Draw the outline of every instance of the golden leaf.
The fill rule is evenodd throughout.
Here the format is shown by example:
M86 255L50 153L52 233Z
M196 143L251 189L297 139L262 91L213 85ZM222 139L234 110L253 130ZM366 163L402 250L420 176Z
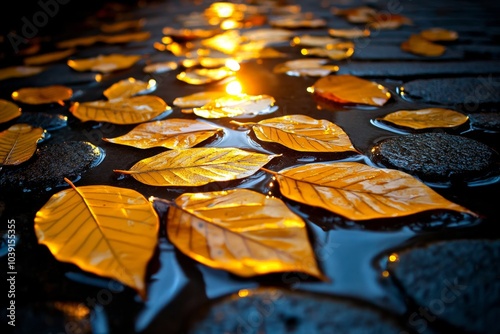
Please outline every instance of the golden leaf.
M96 57L92 58L81 59L73 60L68 60L68 66L77 71L96 71L104 73L108 73L119 70L128 68L132 66L143 57L140 55L131 55L112 54L108 55L100 55Z
M77 102L71 106L70 111L72 114L83 122L88 121L102 121L117 124L134 124L148 121L160 115L171 108L160 98L156 96L146 95L127 98L120 98L108 101L94 101L81 103Z
M131 20L109 23L104 23L100 26L100 30L105 33L114 33L130 29L142 29L145 24L146 20L144 19L138 19L136 20Z
M412 110L400 110L389 114L379 119L380 120L390 122L397 125L414 129L438 128L443 127L447 128L459 126L467 122L469 118L468 116L453 110L441 108L424 108L426 109Z
M135 95L145 94L151 92L156 88L155 81L150 82L146 82L130 77L131 78L121 80L118 82L112 85L103 92L103 95L110 100L118 98L124 98L131 97Z
M411 25L413 24L412 20L405 16L397 14L391 14L387 15L386 13L379 13L373 17L370 21L368 25L369 28L378 30L387 29L395 29L399 28L403 25Z
M305 35L301 36L295 36L292 40L291 45L294 46L317 47L325 47L329 45L334 45L343 42L339 39L334 38L327 36Z
M424 30L420 32L420 36L429 41L435 42L436 41L454 41L458 39L458 33L455 31L442 28L434 27L436 28L431 28Z
M171 149L179 149L190 148L223 131L223 129L215 127L209 124L197 120L172 118L167 120L144 123L137 126L130 132L122 136L114 138L103 138L103 140L112 143L130 146L143 149L155 147L163 147Z
M318 59L299 59L287 61L283 63L276 65L273 69L273 73L285 73L291 76L324 76L328 75L332 72L338 71L339 67L335 65L323 65L329 61L329 59L326 59L316 58Z
M197 116L205 118L218 118L242 116L251 116L269 113L275 110L271 107L275 104L275 99L268 95L253 95L241 94L239 95L229 95L213 100L201 107L197 108L193 108L193 111Z
M196 28L192 29L184 28L179 29L171 27L165 27L161 30L164 35L169 36L176 40L187 41L198 39L208 38L212 37L221 32L220 28L210 29L206 29Z
M329 100L339 103L357 103L378 106L382 106L389 100L391 96L387 89L380 84L351 75L331 75L318 79L312 86L315 94Z
M198 148L178 149L164 152L149 158L144 159L135 164L130 170L115 170L115 172L132 175L138 181L145 184L156 186L199 186L218 181L228 181L243 178L252 175L273 158L280 155L270 155L259 153L250 152L236 148L215 148Z
M24 60L24 64L29 66L40 65L41 65L53 62L64 59L75 53L76 49L72 48L73 49L69 49L61 51L57 51L40 55L33 56L25 58Z
M73 90L68 87L60 85L49 85L51 86L39 87L32 87L22 88L14 92L13 92L11 96L13 100L22 102L28 104L37 105L39 104L56 103L64 105L64 102L62 102L71 98L73 94Z
M328 31L329 35L333 37L341 38L354 39L368 37L370 36L370 30L366 29L353 28L343 29L339 29L330 28Z
M9 121L20 116L21 114L21 109L14 103L7 100L1 99L0 100L0 123L8 122Z
M337 125L326 120L318 120L305 115L289 115L285 116L262 120L257 123L240 123L232 120L231 123L243 126L251 126L258 139L268 142L275 142L294 150L306 152L339 152L352 151L357 152L346 133Z
M160 62L154 63L147 65L142 69L146 73L163 73L177 69L178 65L176 62L172 61L167 61L163 62Z
M227 96L227 92L215 91L206 91L202 92L196 93L185 96L174 98L173 105L183 108L187 108L200 107L218 98L222 97Z
M325 27L327 23L325 19L315 17L309 13L300 14L286 15L278 16L269 20L269 24L273 27L290 29L309 28L321 28Z
M113 35L105 35L99 36L98 41L109 44L119 44L133 42L137 42L144 41L148 40L151 36L151 33L148 31L141 31L137 32L123 34Z
M207 47L217 51L219 51L225 54L230 55L237 51L240 45L242 39L238 30L230 30L220 34L216 35L213 37L202 40L201 44L205 47Z
M0 166L11 165L18 165L30 159L36 151L38 141L44 137L44 131L42 128L34 127L28 124L14 124L6 130L0 132Z
M64 49L70 49L74 48L81 47L81 46L86 47L96 43L99 40L100 36L86 36L82 37L79 37L63 41L56 43L57 48Z
M18 78L32 76L40 73L44 71L46 67L36 66L10 66L12 67L1 68L0 71L0 80L4 80L12 78Z
M397 170L385 169L372 167L356 162L338 162L334 163L311 163L283 170L277 173L273 172L278 182L282 195L292 200L308 205L325 209L353 220L364 220L405 216L429 210L444 209L467 213L472 215L476 214L461 206L447 200L432 189L410 175Z
M289 30L285 29L271 28L263 28L259 29L255 29L246 31L241 34L243 41L262 41L266 44L288 41L293 36L293 32Z
M441 56L446 51L446 47L429 41L419 35L412 34L408 40L404 41L401 45L401 49L404 51L423 56L436 57Z
M176 77L179 80L187 83L193 85L200 85L207 84L212 82L221 80L230 76L232 76L236 73L224 65L223 67L210 69L209 68L193 69L179 73Z
M306 56L327 57L333 60L342 60L350 58L354 52L354 48L340 49L315 48L305 48L301 49L301 53Z
M354 23L367 23L371 21L373 17L377 14L377 11L373 8L366 6L360 6L356 7L346 8L342 8L332 7L332 13L338 16L345 17L349 22Z
M180 251L199 262L213 268L222 269L243 277L248 277L270 273L291 271L305 273L323 280L327 280L319 270L307 234L306 226L303 220L289 209L280 199L266 196L248 189L233 189L235 190L201 193L186 193L176 198L169 208L166 227L169 239Z
M35 217L35 229L39 243L47 246L57 260L74 263L82 269L102 276L109 277L135 289L144 300L146 296L145 280L147 265L157 245L157 238L159 223L159 218L151 203L141 194L134 190L109 186L89 186L75 187L70 181L66 179L72 188L55 193L37 213Z

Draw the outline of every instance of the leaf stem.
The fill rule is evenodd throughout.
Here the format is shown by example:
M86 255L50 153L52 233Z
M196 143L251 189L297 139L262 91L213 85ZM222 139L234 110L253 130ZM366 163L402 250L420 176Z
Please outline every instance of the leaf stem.
M263 167L262 167L259 169L273 175L274 176L278 175L278 172L273 171L265 168Z

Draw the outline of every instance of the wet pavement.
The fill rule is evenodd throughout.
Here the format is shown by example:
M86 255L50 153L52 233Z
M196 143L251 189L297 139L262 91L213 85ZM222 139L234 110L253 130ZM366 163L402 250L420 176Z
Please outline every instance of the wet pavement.
M477 217L441 209L397 218L353 221L317 207L290 201L270 186L271 176L261 171L248 178L196 187L152 187L112 171L128 169L138 161L166 150L158 147L142 150L103 141L130 132L134 125L118 125L105 122L82 122L69 112L69 104L20 105L24 116L0 125L1 132L17 122L44 124L49 136L40 143L34 158L20 166L4 166L0 173L0 213L3 239L0 251L6 277L14 277L15 327L8 325L9 304L2 304L2 320L12 333L500 333L500 219L498 157L491 171L469 183L444 180L427 183L442 196L480 215ZM355 40L354 53L350 59L328 62L340 66L337 74L355 75L386 86L393 97L381 107L333 104L314 97L307 90L318 78L273 73L272 68L286 60L302 58L300 49L287 41L271 45L287 57L251 59L242 63L237 75L246 94L266 94L274 97L278 108L271 114L245 118L243 121L256 121L276 116L303 114L340 125L361 155L297 152L274 143L265 143L222 118L210 122L224 129L224 135L200 144L207 147L237 147L265 153L282 154L282 158L271 161L265 168L277 171L303 162L356 161L376 166L370 153L382 141L409 133L382 125L374 120L396 110L431 107L451 108L471 117L464 127L418 131L440 132L484 144L497 155L500 149L500 4L492 1L291 1L261 2L267 4L266 18L276 15L276 5L299 5L301 12L310 12L326 20L326 27L291 29L295 35L311 34L325 37L328 28L363 27L331 13L333 7L349 8L369 4L387 17L403 15L414 21L397 29L372 29L371 37ZM136 190L147 198L151 196L172 200L186 192L206 192L245 187L265 194L271 191L306 221L308 234L322 273L330 280L320 281L303 273L284 272L246 278L200 264L177 249L165 234L167 207L157 202L155 207L161 219L157 250L147 267L147 301L142 301L132 288L56 260L47 247L38 244L33 222L37 212L52 195L67 188L62 177L70 177L76 185L111 185ZM160 51L153 46L161 41L163 27L182 28L181 18L203 12L212 2L209 1L142 1L138 7L131 3L106 4L87 19L80 7L75 20L59 18L58 26L48 26L32 39L41 42L42 50L53 51L56 42L100 33L100 23L145 19L142 29L151 32L149 40L117 44L97 43L77 50L72 59L93 57L100 54L138 54L144 57L130 68L103 75L96 81L96 72L75 72L61 59L36 76L0 80L0 98L11 101L11 93L23 87L66 85L75 91L71 103L103 99L103 91L121 79L156 80L157 86L153 93L173 107L166 118L197 118L172 105L175 98L206 90L224 90L225 82L196 86L177 80L181 68L164 73L150 74L143 71L145 64L183 59L166 50ZM402 51L400 45L412 34L434 26L458 31L458 41L446 42L446 52L441 57L424 57ZM8 38L3 40L3 66L20 65L24 56L14 52ZM8 270L8 236L14 231L15 241L15 271ZM27 113L45 113L59 120L67 116L66 123L41 120ZM474 166L474 155L452 151L454 159L466 155ZM244 29L270 28L269 23ZM80 158L77 153L87 150L94 152ZM97 147L101 160L93 161Z

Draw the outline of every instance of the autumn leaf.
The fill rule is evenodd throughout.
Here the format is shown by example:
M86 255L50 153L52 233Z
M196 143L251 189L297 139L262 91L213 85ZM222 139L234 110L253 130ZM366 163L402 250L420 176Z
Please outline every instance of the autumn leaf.
M453 110L441 108L424 108L426 109L410 110L401 110L388 114L383 117L379 118L379 120L389 122L397 125L414 129L439 128L447 128L456 127L466 123L469 118L468 116Z
M458 39L458 33L455 31L442 28L434 27L436 28L431 28L421 31L419 35L423 38L427 40L432 42L447 41L454 41Z
M274 111L273 107L275 102L274 98L268 95L253 95L241 94L239 95L229 95L213 100L201 107L197 108L193 108L193 112L198 116L205 118L218 118L242 116L253 116L268 113Z
M183 108L187 108L200 107L218 98L222 97L227 96L227 92L217 91L206 91L174 98L173 105Z
M352 23L366 23L370 22L375 15L377 15L377 11L373 8L366 6L359 6L357 7L343 8L333 7L331 11L334 15L346 18L346 20Z
M201 263L213 268L225 270L243 277L248 277L278 272L302 272L323 280L327 280L319 270L307 234L306 226L303 220L289 209L280 199L266 196L248 189L233 189L235 190L201 193L185 193L176 198L174 202L170 202L166 226L168 238L183 253Z
M375 30L392 29L397 29L404 25L413 25L413 21L409 18L405 16L398 14L391 14L387 15L386 13L378 13L373 17L371 18L368 27Z
M112 85L103 92L103 95L110 100L118 98L124 98L131 97L135 95L147 94L153 91L156 87L156 83L154 80L149 82L145 82L134 78L127 78L129 79L124 79Z
M172 109L162 99L156 96L146 95L127 98L119 98L108 101L94 101L81 103L77 102L71 106L70 111L72 114L83 122L88 121L102 121L117 124L134 124L148 121L160 115L166 111Z
M151 33L148 31L141 31L137 32L113 35L102 35L98 37L97 41L109 44L120 44L134 42L146 41L151 37Z
M187 83L193 85L202 85L210 83L221 80L228 77L232 76L236 73L234 71L225 66L217 68L209 68L191 69L187 71L180 72L176 77L179 80Z
M71 88L61 85L49 85L51 86L37 87L30 87L22 88L12 93L11 96L13 100L28 104L36 105L40 104L57 103L64 106L64 100L68 100L73 96L73 91Z
M80 47L87 47L98 42L100 37L95 35L91 36L87 36L74 38L62 41L56 43L56 47L62 49L70 49Z
M56 51L39 55L24 58L24 64L30 66L42 65L54 62L60 60L65 59L70 56L76 52L76 49L73 48L61 51Z
M0 132L0 166L11 165L18 165L30 159L36 151L38 141L44 137L44 129L37 127L33 127L28 124L21 123L13 125L6 130Z
M155 147L163 147L171 149L179 149L190 148L219 133L223 132L223 129L215 127L207 123L196 120L171 118L167 120L143 123L137 126L130 132L122 136L114 138L103 138L104 141L144 149Z
M435 57L441 56L446 51L446 47L432 42L416 34L412 34L408 40L404 41L401 45L401 50L408 52L418 55L422 56Z
M72 59L67 62L68 66L77 71L96 71L104 73L110 73L119 70L128 68L132 66L143 57L140 55L131 55L112 54L108 55L100 55L96 57L91 58L79 59Z
M172 27L163 27L162 32L165 36L169 36L175 40L186 41L190 41L198 39L210 38L220 33L222 29L216 28L212 29L192 28L194 29L184 28L179 29Z
M154 73L156 74L168 72L174 70L178 68L178 64L176 62L172 61L167 61L163 62L158 62L149 64L144 67L143 70L146 73Z
M177 149L161 153L152 157L144 159L132 166L130 170L115 170L115 172L130 175L140 182L146 184L156 186L201 186L211 182L222 181L228 181L243 178L252 175L271 160L280 155L270 155L259 153L250 152L236 148L213 148L199 148Z
M248 30L241 33L242 40L245 42L254 41L264 41L267 45L275 43L285 42L289 41L292 36L293 36L293 32L287 29L271 28L263 28L259 29Z
M21 114L21 109L14 103L7 100L1 99L0 100L0 123L4 123L16 118L20 116Z
M339 67L335 65L325 65L330 59L324 59L318 58L316 59L299 59L287 61L283 63L276 65L273 69L273 73L285 73L291 76L324 76L328 75L332 72L338 71Z
M305 56L326 57L330 58L332 60L342 60L350 58L354 53L354 48L339 49L315 48L301 48L301 54Z
M291 44L293 46L316 47L323 47L332 46L341 43L345 43L339 39L327 36L305 35L300 36L296 36L292 39Z
M351 75L330 75L317 80L312 87L315 94L323 98L339 103L356 103L377 106L382 106L390 99L391 95L385 87L377 83Z
M136 20L130 20L108 23L104 23L100 26L100 30L105 33L114 33L130 29L141 29L145 25L146 21L145 19L138 19Z
M11 67L1 68L0 71L0 81L12 78L19 78L32 76L40 73L44 71L46 67L40 66L9 66Z
M285 15L274 17L269 20L269 24L273 27L290 29L309 28L321 28L325 27L327 23L325 19L313 16L308 13L303 14Z
M145 282L147 265L155 250L158 236L159 218L151 203L141 194L130 189L99 185L76 187L66 179L72 188L55 193L44 206L35 214L35 230L39 243L47 246L57 260L73 263L84 270L102 276L113 278L136 290L142 298L146 299L146 291Z
M395 170L371 167L357 162L337 162L335 163L313 163L287 169L277 172L271 172L276 178L280 187L281 194L290 199L304 204L325 209L353 220L365 220L405 216L425 211L439 209L452 210L473 215L477 215L462 206L449 201L421 182L410 175L400 171Z
M326 120L317 120L305 115L289 115L263 120L256 123L240 123L233 120L231 123L241 126L246 126L251 127L259 140L270 142L275 142L294 150L306 152L339 152L352 151L357 152L346 133L337 125Z
M330 36L338 38L355 39L367 37L369 37L371 33L369 29L350 28L346 29L339 29L329 28L328 32Z

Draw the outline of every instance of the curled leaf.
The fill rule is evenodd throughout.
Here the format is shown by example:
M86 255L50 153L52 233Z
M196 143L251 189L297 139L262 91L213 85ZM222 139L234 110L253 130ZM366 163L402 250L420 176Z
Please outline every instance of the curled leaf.
M21 109L14 103L7 100L1 99L0 100L0 123L8 122L9 121L20 116L21 116Z
M263 120L256 123L241 123L234 121L231 122L242 126L251 126L258 139L268 142L275 142L297 151L312 152L339 152L352 151L357 152L346 133L337 125L326 120L317 120L305 115L289 115Z
M36 105L41 104L54 103L58 103L64 105L63 101L67 100L71 98L73 94L73 90L68 87L60 85L49 85L51 86L39 87L32 87L22 88L14 92L13 92L11 96L13 100L22 102L28 104Z
M142 58L140 55L131 55L113 54L108 55L100 55L94 58L78 59L68 60L68 66L77 71L96 71L104 73L108 73L113 72L119 70L128 68L132 66Z
M132 166L130 170L115 170L115 172L130 175L140 182L146 184L156 186L199 186L218 181L228 181L243 178L252 175L271 160L279 155L270 155L259 153L250 152L236 148L190 148L186 149L178 149L164 152L149 158L144 159Z
M456 127L466 123L469 118L468 116L453 110L441 108L425 108L427 109L409 110L402 110L393 112L378 119L381 120L386 121L397 125L414 129L437 128L447 128Z
M441 56L446 51L446 47L429 41L421 36L416 34L412 34L408 40L404 41L401 45L401 50L408 52L418 55L422 56L435 57Z
M330 75L317 80L312 87L315 94L323 98L339 103L356 103L377 106L382 106L390 99L391 95L385 87L377 83L351 75Z
M154 80L149 82L145 82L134 78L127 78L119 81L108 88L103 92L103 95L110 100L118 98L124 98L131 97L135 95L146 94L153 91L156 87L156 83Z
M405 216L425 211L441 209L458 211L474 215L474 213L463 207L447 200L432 189L410 175L400 171L372 167L356 162L338 162L334 163L315 163L303 165L283 170L275 174L282 194L289 199L305 204L325 209L353 220L364 220Z
M83 122L88 121L103 121L116 124L135 124L150 120L160 115L171 108L160 98L156 96L146 95L127 98L119 98L108 101L94 101L81 103L77 102L71 106L70 111L72 114Z
M275 101L273 97L266 95L253 95L241 94L239 95L229 95L213 100L201 107L193 109L193 112L198 116L205 118L218 118L242 116L251 116L273 112L273 108Z
M130 132L122 136L114 138L103 138L105 141L117 144L126 145L143 149L155 147L163 147L171 149L177 149L190 148L223 131L221 128L217 128L209 124L197 120L185 119L178 119L172 118L167 120L143 123L137 126Z
M56 258L61 261L74 263L82 269L99 275L112 278L136 290L144 300L146 296L145 280L147 265L156 248L159 223L159 218L151 203L141 194L134 190L109 186L88 186L76 187L71 183L71 188L54 194L49 200L37 213L35 219L35 230L40 244L45 244Z
M13 125L5 131L0 132L0 166L9 165L17 165L30 159L36 151L38 141L43 138L44 132L43 128L33 127L28 124L21 123Z
M213 268L222 269L243 277L248 277L270 273L291 271L305 273L321 279L326 279L321 273L317 265L312 247L309 242L305 223L301 218L290 210L280 199L266 196L254 191L245 189L203 193L185 193L178 197L170 206L166 225L168 237L175 246L184 253L195 260Z

